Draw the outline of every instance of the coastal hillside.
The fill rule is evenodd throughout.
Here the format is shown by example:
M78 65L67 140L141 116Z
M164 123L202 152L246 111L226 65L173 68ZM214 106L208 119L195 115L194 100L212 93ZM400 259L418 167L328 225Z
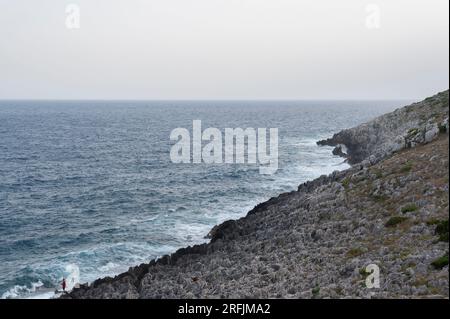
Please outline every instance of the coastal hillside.
M355 128L343 131L320 143L336 146L335 152L345 156L353 166L345 171L337 172L300 185L297 191L283 194L257 206L244 217L235 221L228 221L213 228L208 235L211 242L181 249L174 253L130 269L114 278L103 278L76 288L61 298L351 298L449 298L448 252L449 182L448 90L425 100L397 110ZM380 270L380 287L368 289L365 284L368 264L376 264Z

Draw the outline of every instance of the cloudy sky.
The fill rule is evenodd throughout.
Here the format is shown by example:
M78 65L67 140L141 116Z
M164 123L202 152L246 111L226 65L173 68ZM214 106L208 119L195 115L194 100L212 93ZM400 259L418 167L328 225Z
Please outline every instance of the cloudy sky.
M344 0L76 0L0 0L0 99L281 99L419 99L448 88L449 64L449 0L388 0L384 1ZM77 28L77 11L68 4L76 4L79 9L79 28Z

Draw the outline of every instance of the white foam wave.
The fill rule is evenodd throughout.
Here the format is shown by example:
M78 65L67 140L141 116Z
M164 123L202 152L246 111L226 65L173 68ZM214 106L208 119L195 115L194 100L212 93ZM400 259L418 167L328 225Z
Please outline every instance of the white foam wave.
M43 286L43 284L40 280L37 282L33 282L30 287L29 287L25 285L16 285L4 293L2 295L2 299L10 299L17 298L23 295L35 293L37 290Z
M67 288L68 290L72 290L73 289L75 285L79 284L80 278L80 271L78 265L74 264L70 264L66 266L65 269L68 274L67 279L66 277Z

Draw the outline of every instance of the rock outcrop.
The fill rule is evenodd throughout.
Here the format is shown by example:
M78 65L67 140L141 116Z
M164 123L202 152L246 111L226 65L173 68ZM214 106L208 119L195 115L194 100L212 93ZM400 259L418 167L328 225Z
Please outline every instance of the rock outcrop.
M447 90L425 100L396 110L393 112L383 115L369 122L353 128L341 131L329 139L316 142L320 145L324 145L335 146L333 153L347 158L349 163L354 164L362 161L372 155L372 161L382 159L399 150L432 141L440 132L448 130L448 104L449 92ZM342 153L342 145L346 146L346 152Z
M174 253L130 269L114 278L99 279L89 285L83 285L61 298L350 298L449 298L448 247L449 154L448 145L448 91L381 117L359 127L341 132L323 144L345 144L350 161L354 164L349 170L334 173L300 185L297 191L283 194L258 205L243 218L216 226L209 233L210 243L180 249ZM368 264L375 264L380 269L380 288L369 288L365 285Z

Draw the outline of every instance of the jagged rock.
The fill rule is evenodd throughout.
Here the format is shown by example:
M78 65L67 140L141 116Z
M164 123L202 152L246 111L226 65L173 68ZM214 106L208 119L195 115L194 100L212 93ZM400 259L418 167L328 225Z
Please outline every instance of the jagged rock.
M430 142L435 139L439 132L438 124L436 123L430 124L432 125L427 126L425 133L425 137L424 138L425 142Z

